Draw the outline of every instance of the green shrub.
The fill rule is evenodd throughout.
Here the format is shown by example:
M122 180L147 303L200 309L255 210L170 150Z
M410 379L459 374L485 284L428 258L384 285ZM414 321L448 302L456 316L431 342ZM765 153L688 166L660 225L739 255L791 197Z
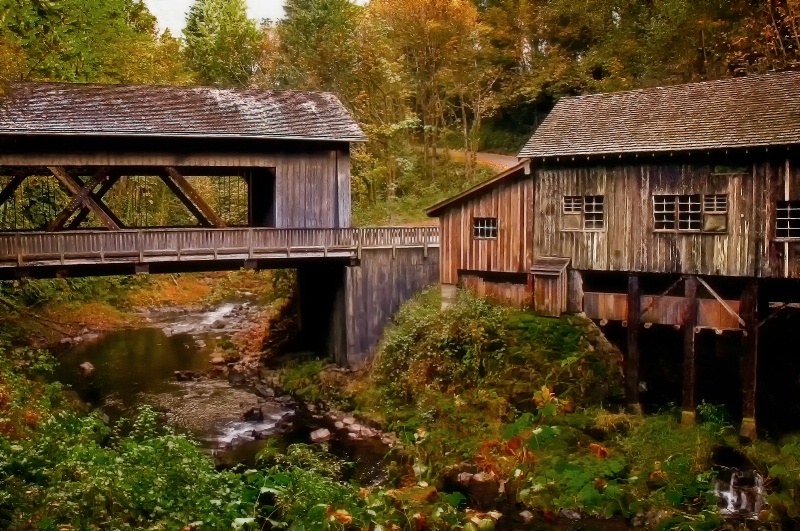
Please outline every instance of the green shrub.
M228 472L217 472L212 461L191 441L186 438L158 428L157 414L148 408L142 408L129 433L123 436L116 435L97 418L60 413L46 421L35 438L5 446L4 458L0 463L1 492L6 518L22 528L56 529L67 524L79 529L132 527L137 528L182 529L189 523L202 522L201 529L226 529L253 506L246 501L246 490L238 475Z

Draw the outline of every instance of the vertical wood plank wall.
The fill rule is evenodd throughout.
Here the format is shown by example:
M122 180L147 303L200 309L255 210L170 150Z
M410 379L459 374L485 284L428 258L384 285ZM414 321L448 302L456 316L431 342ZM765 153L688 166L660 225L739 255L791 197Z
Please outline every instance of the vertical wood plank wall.
M777 200L800 199L800 163L785 158L751 163L746 173L714 173L712 164L658 164L539 167L536 171L536 216L533 247L536 255L570 257L574 270L627 271L749 277L766 276L800 278L800 243L775 242L775 205ZM728 228L726 233L714 234L655 232L653 217L653 194L726 194L728 198ZM604 195L606 227L600 231L563 231L562 199L566 195Z
M479 296L482 297L519 308L529 308L531 305L531 296L526 282L503 282L496 278L488 279L481 275L475 272L462 272L459 279L459 284Z
M496 186L471 200L467 200L444 213L440 219L441 233L441 283L446 284L457 284L460 270L506 273L525 273L530 269L533 258L533 224L534 208L533 179L520 171L520 175ZM473 217L496 217L498 221L498 239L473 239Z
M348 354L347 365L358 369L370 361L387 325L403 303L427 286L436 284L439 274L439 249L432 247L426 252L420 248L377 249L363 250L360 265L347 268L346 281L347 348Z

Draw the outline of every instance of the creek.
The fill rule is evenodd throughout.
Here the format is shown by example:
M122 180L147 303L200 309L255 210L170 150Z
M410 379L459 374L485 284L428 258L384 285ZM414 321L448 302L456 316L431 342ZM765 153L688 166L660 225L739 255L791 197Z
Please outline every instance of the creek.
M219 365L212 364L212 359L221 348L232 346L235 334L245 330L261 317L260 309L246 301L227 302L207 310L152 312L146 315L148 324L141 328L114 331L100 336L88 334L74 339L60 352L56 378L73 389L83 403L114 421L124 416L130 416L140 405L148 404L165 413L165 417L173 428L196 439L220 466L254 465L257 454L270 439L278 439L285 443L310 442L310 433L322 427L337 432L331 421L300 406L286 396L266 398L257 395L250 380L221 377ZM343 434L330 442L331 451L354 464L351 477L363 484L380 483L385 477L382 460L388 448L376 440L354 440ZM262 412L257 418L245 420L244 413L256 408ZM81 366L88 362L92 368L89 375Z

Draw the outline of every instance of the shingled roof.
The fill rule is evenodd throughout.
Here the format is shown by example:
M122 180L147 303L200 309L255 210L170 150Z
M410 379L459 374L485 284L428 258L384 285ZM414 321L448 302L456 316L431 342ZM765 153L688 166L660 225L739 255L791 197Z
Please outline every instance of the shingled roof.
M789 72L624 92L565 98L560 101L521 151L518 157L537 158L707 150L800 144L800 72Z
M136 86L47 83L19 83L12 86L8 100L0 106L0 134L73 135L110 135L129 136L285 139L360 142L367 140L362 131L335 95L318 92L239 90L199 87Z

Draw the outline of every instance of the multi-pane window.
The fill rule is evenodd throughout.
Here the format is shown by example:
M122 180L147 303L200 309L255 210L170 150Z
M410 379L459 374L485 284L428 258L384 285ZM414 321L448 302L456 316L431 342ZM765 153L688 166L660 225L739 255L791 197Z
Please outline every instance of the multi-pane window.
M653 195L653 205L654 229L662 231L710 232L724 232L727 228L727 216L728 210L727 195L721 194L710 194L703 196L699 194L690 194L688 195Z
M794 200L792 201L778 201L776 213L776 236L779 238L800 238L800 201Z
M476 239L496 239L498 236L498 223L496 218L482 217L484 218L473 218L473 237Z
M586 196L584 202L584 230L596 230L604 228L604 200L603 196Z
M604 227L604 196L563 196L563 228L566 230L602 230Z
M583 210L583 196L564 196L563 207L563 213L568 214L581 214Z

